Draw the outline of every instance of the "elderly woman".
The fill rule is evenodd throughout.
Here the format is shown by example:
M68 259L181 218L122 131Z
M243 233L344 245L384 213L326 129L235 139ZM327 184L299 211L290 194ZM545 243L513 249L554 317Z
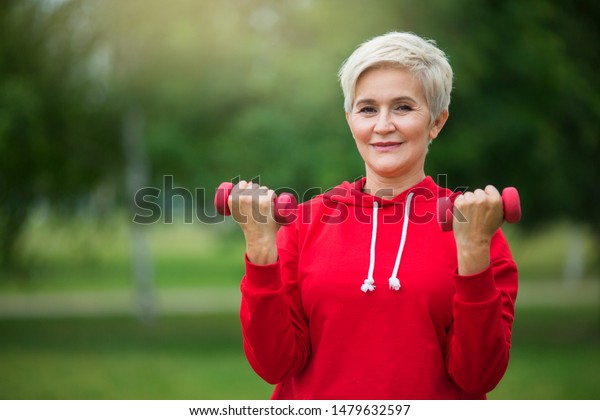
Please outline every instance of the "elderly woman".
M437 222L436 199L452 194L424 174L424 163L430 143L437 138L447 120L453 73L444 53L431 42L409 33L394 32L366 41L344 62L339 75L345 98L346 118L360 154L365 163L366 176L355 182L346 182L300 206L295 222L280 229L271 216L263 219L252 217L256 210L270 216L274 192L265 187L241 181L234 189L228 203L246 239L246 273L241 282L242 297L241 316L245 353L253 369L267 382L277 384L272 398L280 399L480 399L497 385L507 368L517 287L517 269L500 226L504 217L500 194L492 185L458 196L454 205L465 221L453 221L453 233L443 232Z

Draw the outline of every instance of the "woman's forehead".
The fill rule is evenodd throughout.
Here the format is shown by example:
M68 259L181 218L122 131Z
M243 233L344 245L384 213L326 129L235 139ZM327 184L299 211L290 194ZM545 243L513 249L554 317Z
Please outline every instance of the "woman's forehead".
M358 79L355 90L355 102L373 100L379 98L396 99L404 97L412 97L413 99L424 98L424 91L421 81L411 73L405 69L394 67L379 67L369 69L362 73Z

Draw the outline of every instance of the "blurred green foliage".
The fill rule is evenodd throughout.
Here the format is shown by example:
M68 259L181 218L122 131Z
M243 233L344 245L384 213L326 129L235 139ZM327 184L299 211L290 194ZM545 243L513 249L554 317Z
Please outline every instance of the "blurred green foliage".
M600 90L595 70L600 63L597 49L599 2L587 0L565 3L557 0L505 1L444 0L314 1L231 0L219 1L98 0L2 1L0 12L0 240L3 265L10 263L23 224L31 209L44 202L65 212L86 205L98 207L98 190L107 189L111 207L130 201L122 186L125 161L120 136L123 117L132 108L144 115L143 139L151 170L151 184L160 188L164 175L173 175L177 186L206 189L207 207L215 188L222 180L260 177L261 182L275 188L286 187L306 196L362 174L364 169L346 125L336 73L342 61L364 40L391 30L408 30L433 39L448 53L456 75L449 123L430 151L427 166L429 175L448 174L449 186L517 185L522 194L524 217L522 227L541 226L558 219L569 219L589 225L600 238L600 196L594 193L599 171L595 160L599 153Z
M546 225L548 221L566 218L591 225L600 240L600 195L593 193L600 171L594 157L600 156L600 80L595 69L600 65L600 54L596 48L589 48L600 40L600 30L597 24L600 13L600 3L592 0L579 0L569 3L553 0L534 0L525 2L517 0L489 1L462 0L447 2L440 0L437 4L446 4L446 14L429 7L425 21L430 23L425 31L439 41L449 54L456 73L454 94L450 112L452 116L439 150L431 154L430 161L435 171L448 170L450 181L481 185L492 182L498 185L516 185L520 191L523 205L523 227Z
M15 244L32 209L43 201L64 209L75 208L85 201L100 181L110 178L114 182L113 172L122 166L115 151L119 143L115 133L107 103L98 98L99 93L92 78L86 73L94 43L93 34L77 30L72 20L78 8L78 2L67 2L52 10L45 8L46 2L20 1L2 1L0 5L0 266L11 265L14 261Z

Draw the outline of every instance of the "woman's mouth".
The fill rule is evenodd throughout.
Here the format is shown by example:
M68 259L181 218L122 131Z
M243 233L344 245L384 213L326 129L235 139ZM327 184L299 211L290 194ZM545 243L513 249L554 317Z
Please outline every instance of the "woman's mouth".
M372 143L371 146L378 152L389 152L394 151L400 147L403 143L397 142L378 142L376 143Z

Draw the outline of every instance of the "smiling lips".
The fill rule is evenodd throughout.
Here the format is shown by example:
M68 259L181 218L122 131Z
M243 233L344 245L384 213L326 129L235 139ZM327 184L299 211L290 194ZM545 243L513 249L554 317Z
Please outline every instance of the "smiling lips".
M386 152L393 151L400 147L403 143L399 142L377 142L370 145L377 151L380 152Z

